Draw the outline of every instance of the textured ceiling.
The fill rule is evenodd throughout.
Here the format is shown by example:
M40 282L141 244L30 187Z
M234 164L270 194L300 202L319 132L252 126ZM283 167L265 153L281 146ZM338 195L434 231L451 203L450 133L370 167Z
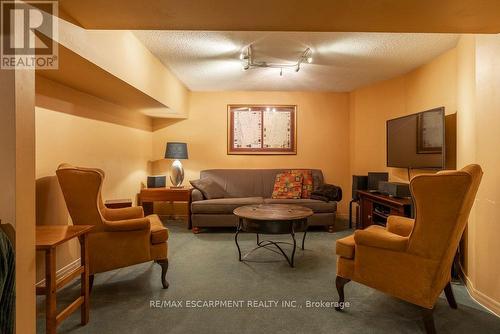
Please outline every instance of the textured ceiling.
M287 32L212 32L190 31L135 31L136 36L167 66L193 91L244 90L335 91L339 92L352 90L371 83L387 79L409 72L455 46L459 36L452 34L354 33ZM244 48L251 44L255 60L261 61L287 63L295 62L307 46L313 50L313 64L303 64L299 73L286 68L280 77L280 69L260 68L243 71L239 55Z

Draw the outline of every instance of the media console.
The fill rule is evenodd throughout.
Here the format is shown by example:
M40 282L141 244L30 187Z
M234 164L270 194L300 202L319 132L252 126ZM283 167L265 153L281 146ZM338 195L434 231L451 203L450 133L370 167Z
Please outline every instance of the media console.
M360 220L357 224L356 228L360 228L363 229L373 224L385 226L389 215L395 215L399 216L412 217L412 200L409 198L397 198L375 192L364 191L358 190L360 213Z

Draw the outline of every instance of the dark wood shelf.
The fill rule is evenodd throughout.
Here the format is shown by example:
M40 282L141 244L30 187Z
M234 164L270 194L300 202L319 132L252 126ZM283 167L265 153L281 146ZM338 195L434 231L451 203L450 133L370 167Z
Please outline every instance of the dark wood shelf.
M360 223L356 228L365 228L371 225L384 225L390 215L410 217L412 216L412 200L409 198L397 198L379 193L364 191L357 191L360 199L360 208L361 212L360 217ZM383 208L383 212L377 211L376 207Z

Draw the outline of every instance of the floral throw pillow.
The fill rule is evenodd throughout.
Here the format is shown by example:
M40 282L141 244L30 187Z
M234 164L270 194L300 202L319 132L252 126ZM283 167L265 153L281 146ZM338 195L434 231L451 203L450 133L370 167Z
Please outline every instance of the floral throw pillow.
M277 174L275 180L272 197L274 199L301 199L303 176L299 173L295 173L283 172Z
M309 199L313 190L314 181L313 178L312 171L307 169L294 169L296 170L291 170L288 172L293 173L300 174L303 176L302 189L301 198L305 199Z

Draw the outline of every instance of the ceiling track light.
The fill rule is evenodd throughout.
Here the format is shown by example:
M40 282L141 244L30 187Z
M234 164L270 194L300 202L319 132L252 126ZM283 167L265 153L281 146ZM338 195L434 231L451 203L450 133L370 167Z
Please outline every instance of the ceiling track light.
M283 68L294 68L295 72L299 72L301 68L301 63L312 63L313 60L312 55L312 50L309 48L305 49L298 59L295 63L269 63L260 61L256 61L253 57L252 52L252 44L245 49L241 53L239 57L242 62L243 70L248 70L254 68L280 68L280 76L283 76Z

